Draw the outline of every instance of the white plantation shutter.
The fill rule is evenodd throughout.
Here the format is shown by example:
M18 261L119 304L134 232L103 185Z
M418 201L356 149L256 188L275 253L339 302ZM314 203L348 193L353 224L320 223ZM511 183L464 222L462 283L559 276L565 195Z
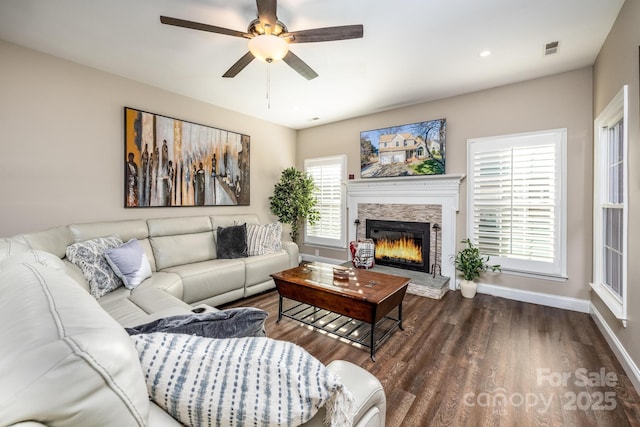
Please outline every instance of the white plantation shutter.
M472 241L479 246L481 253L491 256L494 263L501 264L503 270L563 277L565 273L564 238L563 180L565 130L558 130L470 140L468 144L469 157L468 186L469 207L468 220L468 233Z
M346 247L345 215L346 205L343 185L345 178L346 156L329 157L305 160L305 171L313 178L317 188L315 192L317 199L316 207L320 214L320 220L313 225L307 223L305 229L305 243L342 248Z

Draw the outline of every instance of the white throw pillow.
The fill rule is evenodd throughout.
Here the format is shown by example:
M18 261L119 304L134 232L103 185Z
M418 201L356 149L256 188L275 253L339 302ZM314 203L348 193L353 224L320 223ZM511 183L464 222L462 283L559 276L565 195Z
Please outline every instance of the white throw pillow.
M152 275L151 266L142 246L137 239L131 239L126 243L116 248L107 249L104 254L107 261L115 273L122 281L127 289L135 289L144 280Z
M122 241L119 237L114 235L109 237L99 238L73 244L67 247L66 252L67 259L81 269L84 277L90 285L90 294L96 298L99 298L123 285L122 281L115 273L106 260L104 253L107 249L118 247L122 245Z
M225 425L297 426L311 419L320 407L325 406L331 426L352 426L353 399L336 377L325 366L299 346L292 343L264 338L211 339L182 334L152 333L131 336L138 351L149 394L152 400L179 421L187 426Z

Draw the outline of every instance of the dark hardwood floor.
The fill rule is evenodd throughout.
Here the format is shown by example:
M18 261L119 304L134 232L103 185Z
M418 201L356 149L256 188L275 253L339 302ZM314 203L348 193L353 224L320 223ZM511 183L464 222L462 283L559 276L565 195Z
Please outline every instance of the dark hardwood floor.
M301 346L325 364L337 359L348 360L370 371L381 381L387 395L387 426L640 426L640 398L616 358L589 315L483 295L470 300L462 298L459 292L448 292L441 301L407 294L404 301L404 331L397 330L376 352L376 363L370 360L368 350L340 341L286 318L276 325L278 304L276 290L226 306L254 306L269 312L266 328L269 337L293 342Z

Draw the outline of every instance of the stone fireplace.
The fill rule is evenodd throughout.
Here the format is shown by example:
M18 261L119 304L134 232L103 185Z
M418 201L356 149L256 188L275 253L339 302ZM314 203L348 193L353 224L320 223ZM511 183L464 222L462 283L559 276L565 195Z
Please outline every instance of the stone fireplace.
M376 178L353 180L347 181L348 227L349 240L366 239L366 228L367 220L397 221L428 223L430 231L428 242L429 259L424 271L430 272L436 255L442 275L454 279L456 270L449 261L450 255L455 253L457 240L456 225L456 214L458 210L459 187L464 175L436 175L434 176L423 176L388 178ZM450 288L455 290L455 280L449 280ZM439 224L440 230L433 230L433 224ZM438 232L437 245L435 236Z

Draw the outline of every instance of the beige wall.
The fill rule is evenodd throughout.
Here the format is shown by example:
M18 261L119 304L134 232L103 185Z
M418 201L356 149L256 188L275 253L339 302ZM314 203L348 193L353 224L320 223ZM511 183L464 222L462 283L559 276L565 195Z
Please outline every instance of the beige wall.
M629 186L628 263L627 279L628 289L628 323L625 329L620 321L614 318L596 294L592 292L592 302L603 316L608 324L633 360L636 366L640 366L640 280L640 264L638 260L640 256L640 243L637 238L640 234L640 225L637 220L640 216L640 119L639 96L640 90L639 77L640 13L640 0L627 0L624 5L594 65L594 116L597 116L625 84L629 84L629 106L627 127L629 140L628 153Z
M348 172L359 178L359 135L361 131L433 119L447 118L447 148L446 171L453 174L466 174L466 142L469 138L490 136L558 128L568 128L568 218L567 225L568 247L568 280L564 282L538 280L504 274L495 277L483 276L483 282L521 289L589 300L589 281L591 272L592 141L592 76L591 67L554 76L436 101L299 131L297 165L302 168L303 159L345 153L348 157ZM465 181L463 181L460 209L457 220L459 239L465 238L466 192ZM348 260L348 252L319 249L319 256ZM317 248L301 245L301 252L314 255ZM450 254L442 254L443 262L448 262Z
M145 217L157 217L227 213L257 213L263 221L272 220L268 204L268 198L283 169L295 164L295 131L142 84L0 41L0 185L0 237L69 223ZM251 205L246 207L209 207L123 209L124 167L123 106L127 106L250 135L251 175Z

